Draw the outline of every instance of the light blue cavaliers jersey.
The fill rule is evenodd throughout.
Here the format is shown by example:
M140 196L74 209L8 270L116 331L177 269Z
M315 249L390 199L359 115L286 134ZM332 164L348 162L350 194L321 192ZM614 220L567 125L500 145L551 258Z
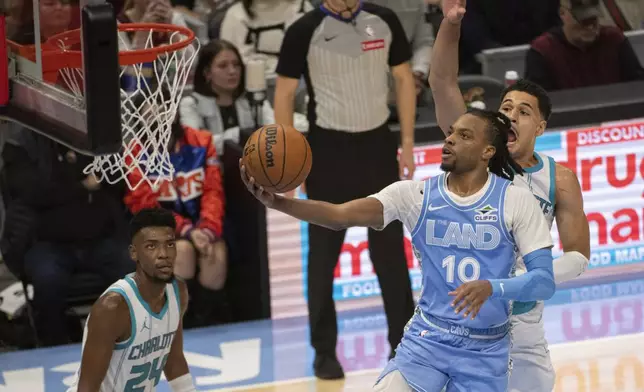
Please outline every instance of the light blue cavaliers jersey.
M507 323L510 312L510 305L508 300L489 298L474 320L464 318L462 314L456 314L451 304L454 297L446 295L467 281L508 278L513 275L515 243L505 224L504 213L504 203L506 191L511 182L492 174L487 191L479 200L470 205L462 206L454 202L447 193L446 184L446 174L431 178L425 184L423 205L419 220L412 232L412 241L422 269L423 288L418 304L423 313L469 328L488 328Z
M119 293L126 300L130 312L131 328L130 337L126 340L115 344L108 369L99 391L104 392L120 391L127 392L153 392L161 379L166 362L181 318L180 297L179 289L176 280L166 285L165 291L166 301L160 312L155 313L143 299L133 278L133 273L110 286L106 291ZM80 374L79 370L68 392L76 392ZM88 323L86 323L83 340L83 352L86 348L85 345ZM87 355L93 354L89 351Z

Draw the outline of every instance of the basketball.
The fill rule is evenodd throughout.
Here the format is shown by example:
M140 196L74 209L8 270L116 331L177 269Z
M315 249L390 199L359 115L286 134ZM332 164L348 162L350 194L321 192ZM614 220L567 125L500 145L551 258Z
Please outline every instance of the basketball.
M246 169L247 175L255 179L256 184L261 185L267 192L276 193L284 193L295 189L305 181L311 169L312 161L312 153L306 137L300 132L291 126L284 126L276 124L264 126L253 133L246 143L244 148L242 162Z

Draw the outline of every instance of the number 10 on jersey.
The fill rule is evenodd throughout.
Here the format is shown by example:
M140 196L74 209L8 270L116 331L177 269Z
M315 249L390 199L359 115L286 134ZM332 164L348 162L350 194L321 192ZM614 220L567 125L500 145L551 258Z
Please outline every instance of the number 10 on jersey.
M466 257L457 262L455 256L451 255L443 259L442 263L442 267L446 269L446 281L449 283L454 283L456 273L458 276L458 280L463 283L478 280L480 276L480 263L475 259L471 257Z

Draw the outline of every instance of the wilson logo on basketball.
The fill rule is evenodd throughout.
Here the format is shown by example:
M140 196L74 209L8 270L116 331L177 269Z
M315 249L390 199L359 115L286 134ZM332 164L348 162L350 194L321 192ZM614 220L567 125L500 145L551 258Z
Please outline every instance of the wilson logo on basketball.
M277 127L271 127L266 129L265 134L266 132L265 141L265 149L266 167L274 167L274 155L272 151L272 146L277 143L276 137L277 133Z
M384 39L377 39L379 40L363 41L362 44L362 50L365 51L369 51L373 50L382 49L386 46L385 45Z

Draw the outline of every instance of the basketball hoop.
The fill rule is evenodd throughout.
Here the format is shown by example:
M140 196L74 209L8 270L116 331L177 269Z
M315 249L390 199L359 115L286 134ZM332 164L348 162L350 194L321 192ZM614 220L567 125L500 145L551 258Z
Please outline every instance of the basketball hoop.
M105 181L111 184L124 180L132 191L145 180L155 190L164 180L172 180L174 172L168 151L173 123L184 88L200 44L190 29L180 26L149 23L118 24L120 48L119 57L121 81L121 101L122 147L119 153L95 156L93 162L84 169L85 174L94 174L99 181ZM62 84L78 99L78 105L83 106L85 102L83 83L83 61L81 49L81 29L76 29L52 36L42 46L43 79L51 83ZM144 49L128 50L130 45L125 39L129 34L145 41ZM129 85L124 85L124 80L130 80Z

